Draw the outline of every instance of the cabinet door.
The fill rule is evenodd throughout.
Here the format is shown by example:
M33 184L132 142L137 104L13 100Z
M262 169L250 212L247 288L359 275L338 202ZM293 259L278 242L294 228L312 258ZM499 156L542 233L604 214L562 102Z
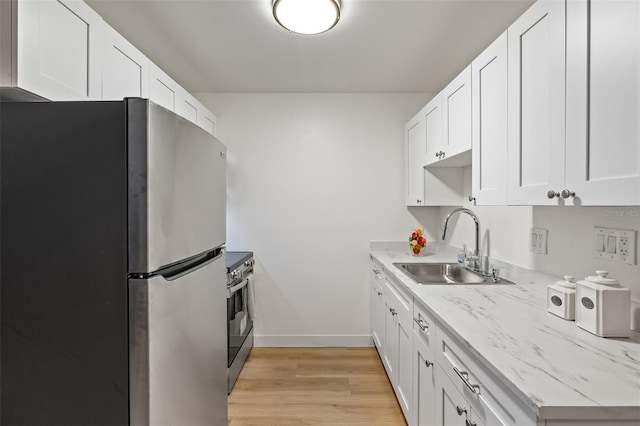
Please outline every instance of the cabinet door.
M136 97L149 98L149 59L112 28L107 26L105 32L105 42L104 63L102 77L102 100L121 100L127 97Z
M203 108L199 101L182 87L179 87L179 89L177 92L176 103L176 107L175 112L179 115L193 123L198 124L198 118Z
M150 62L149 93L150 100L159 105L175 113L176 109L178 91L182 88L178 84L159 68L154 63Z
M203 108L202 112L199 116L198 121L198 125L209 133L215 136L217 135L217 120L214 114L207 109Z
M472 191L478 205L507 205L507 104L508 100L507 71L507 33L505 32L472 62L472 98L473 102L472 151Z
M471 100L472 81L471 74L471 66L469 66L462 72L443 89L441 97L443 122L442 129L442 146L444 154L440 159L449 158L466 151L470 150L472 145L471 126L471 113L472 109Z
M424 195L424 161L425 143L424 132L425 130L424 123L419 114L408 122L405 127L405 144L406 194L406 206L419 206L423 205Z
M565 144L565 2L560 0L541 0L533 4L508 30L508 94L509 98L508 119L508 198L509 204L538 205L558 204L557 198L547 199L548 191L560 192L564 184Z
M397 312L389 301L389 297L385 297L384 302L385 302L384 311L385 318L384 327L383 360L390 381L395 388L397 384L398 346L398 336L397 315L393 312Z
M436 369L436 420L435 424L439 426L465 426L469 413L469 406L464 398L455 387L447 375L442 370L439 366Z
M104 23L98 14L82 1L72 0L42 0L34 1L18 0L17 5L17 85L21 88L48 99L58 101L81 100L97 100L101 99L102 41Z
M413 334L410 320L397 316L397 344L398 348L397 371L398 378L397 385L397 392L398 400L403 411L406 419L412 418L413 404L412 394L413 386Z
M425 127L426 149L426 165L435 163L440 160L438 155L443 149L443 136L442 97L441 92L430 101L422 111L421 114L424 118Z
M436 367L435 363L435 358L427 346L422 340L420 336L414 333L413 367L414 371L413 380L413 411L412 424L419 426L428 426L436 424L436 419L435 410L436 404L435 371Z
M385 325L385 311L384 294L380 285L375 276L372 279L372 338L380 354L383 354L383 348ZM380 275L380 272L376 273Z
M570 0L567 4L567 130L566 189L575 193L575 199L568 201L578 205L640 205L640 127L637 122L640 114L640 2L621 0Z

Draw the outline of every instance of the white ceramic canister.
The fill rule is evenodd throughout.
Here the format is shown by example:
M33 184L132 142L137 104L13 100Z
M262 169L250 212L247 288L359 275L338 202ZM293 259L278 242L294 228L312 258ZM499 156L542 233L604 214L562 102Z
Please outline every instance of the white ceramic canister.
M577 282L576 289L576 322L578 326L600 337L629 337L630 331L630 293L629 289L622 287L618 281L608 277L608 271L596 271L596 275L587 277L583 280Z
M572 276L564 276L564 281L559 281L552 285L549 285L547 289L547 311L566 320L575 320L575 305L576 287L575 278Z

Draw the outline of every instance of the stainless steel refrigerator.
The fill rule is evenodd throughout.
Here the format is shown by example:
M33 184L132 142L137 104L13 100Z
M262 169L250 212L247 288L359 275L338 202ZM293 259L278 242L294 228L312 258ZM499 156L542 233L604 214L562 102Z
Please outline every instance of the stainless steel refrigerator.
M226 147L205 131L145 99L128 99L118 102L72 102L0 103L0 423L4 425L227 425L226 284L224 250L225 239Z

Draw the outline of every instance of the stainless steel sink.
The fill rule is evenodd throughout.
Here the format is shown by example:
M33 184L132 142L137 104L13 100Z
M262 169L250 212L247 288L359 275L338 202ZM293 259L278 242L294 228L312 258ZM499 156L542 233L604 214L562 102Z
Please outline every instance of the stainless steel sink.
M460 285L483 284L514 284L513 282L501 278L495 283L491 277L486 278L480 274L472 271L457 263L394 263L393 265L413 280L420 284L431 285Z

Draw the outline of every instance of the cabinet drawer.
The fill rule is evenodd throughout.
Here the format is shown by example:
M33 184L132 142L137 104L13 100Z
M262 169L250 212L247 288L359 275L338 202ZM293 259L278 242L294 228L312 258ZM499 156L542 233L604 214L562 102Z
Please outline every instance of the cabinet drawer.
M506 425L536 425L536 415L528 409L525 404L514 395L490 372L472 355L444 328L438 327L436 335L436 359L438 364L449 378L459 392L465 397L476 416L479 424Z
M383 268L376 262L372 260L371 269L372 274L372 278L382 286L384 286L384 277Z
M429 352L434 353L435 347L436 323L435 319L431 313L423 306L419 303L415 301L413 308L413 327L415 335L424 343Z
M387 294L390 302L398 312L399 318L408 323L411 323L412 319L413 303L413 298L403 289L385 274L384 278L385 286L385 294Z

